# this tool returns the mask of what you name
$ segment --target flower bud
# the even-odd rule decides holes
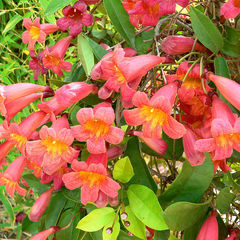
[[[110,226],[109,228],[106,229],[106,233],[108,234],[112,234],[113,230]]]
[[[122,212],[121,214],[121,218],[122,220],[126,220],[128,218],[128,214],[126,212]]]
[[[35,202],[31,209],[31,210],[28,216],[31,221],[38,222],[44,213],[47,208],[50,201],[53,190],[53,188],[51,188],[49,189],[41,195],[40,196]]]

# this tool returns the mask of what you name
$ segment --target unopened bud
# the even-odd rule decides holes
[[[106,229],[106,233],[108,234],[112,234],[113,230],[110,226],[109,228]]]
[[[132,236],[134,235],[130,232],[128,232],[129,237],[130,236]]]
[[[124,221],[124,225],[127,227],[131,226],[130,225],[130,222],[128,221]]]
[[[122,212],[124,213],[121,213],[121,218],[122,220],[126,220],[128,218],[128,214],[126,212]]]

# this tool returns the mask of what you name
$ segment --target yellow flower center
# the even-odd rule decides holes
[[[20,147],[25,146],[26,142],[27,142],[27,138],[18,134],[14,133],[11,133],[10,136],[10,140],[16,142],[17,146]]]
[[[54,157],[62,154],[68,151],[68,145],[62,142],[57,140],[58,139],[46,139],[42,141],[42,145],[46,147],[46,151]]]
[[[126,80],[124,76],[120,70],[115,64],[114,67],[115,77],[117,78],[116,81],[120,84],[122,84],[126,82]]]
[[[87,121],[84,125],[85,130],[89,131],[90,135],[90,137],[94,137],[95,136],[96,138],[103,137],[108,133],[109,129],[109,127],[104,121],[96,119],[92,119],[92,120]]]
[[[58,66],[60,64],[61,60],[61,59],[55,57],[50,55],[45,55],[45,59],[47,59],[45,61],[49,63],[51,63],[51,65],[56,66]]]
[[[32,26],[30,30],[29,29],[30,35],[32,38],[33,39],[37,40],[39,38],[40,34],[40,28],[38,27]]]
[[[164,122],[168,122],[168,115],[160,109],[154,108],[150,106],[146,106],[146,105],[142,107],[141,108],[140,116],[145,118],[146,123],[147,122],[151,121],[151,127],[152,129],[156,128],[157,125],[161,125],[161,127]]]
[[[215,138],[216,145],[219,146],[224,147],[224,148],[228,146],[231,146],[232,147],[235,142],[239,143],[240,141],[240,134],[238,133],[232,133],[230,134],[226,134]]]
[[[106,176],[103,175],[98,173],[93,172],[81,171],[79,173],[79,177],[83,180],[84,184],[88,184],[91,189],[94,186],[99,186],[101,182],[103,182],[106,180]]]
[[[187,76],[182,85],[183,86],[185,86],[187,90],[191,88],[195,89],[198,88],[202,88],[201,81],[199,78],[195,78]],[[178,79],[182,81],[185,76],[184,74],[182,75],[177,76],[180,78]]]

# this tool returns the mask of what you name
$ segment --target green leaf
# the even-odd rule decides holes
[[[185,201],[194,202],[200,202],[202,198],[203,194],[209,186],[212,180],[214,175],[214,171],[212,162],[209,154],[206,152],[206,158],[203,164],[199,166],[192,167],[187,160],[183,165],[182,170],[178,177],[174,181],[164,193],[159,196],[159,200],[162,206],[166,207],[169,204],[173,202]]]
[[[156,196],[153,191],[145,186],[142,185],[132,184],[127,191],[130,207],[133,212],[139,220],[149,227],[158,230],[167,230],[168,228],[161,214],[163,211],[158,201]]]
[[[164,211],[164,218],[170,229],[174,231],[182,231],[192,226],[201,218],[205,215],[208,209],[210,200],[209,202],[208,200],[207,202],[199,204],[186,202],[178,202],[171,205]]]
[[[64,188],[63,190],[63,194],[65,198],[69,200],[74,202],[78,203],[82,202],[80,200],[81,196],[81,192],[80,188],[79,188],[72,190],[71,190]]]
[[[240,30],[235,28],[233,28],[229,26],[225,26],[225,30],[224,35],[225,37],[224,42],[224,46],[222,50],[223,53],[229,56],[234,57],[240,57]]]
[[[49,205],[46,211],[46,219],[45,224],[47,229],[48,228],[51,226],[53,226],[57,225],[58,220],[65,205],[67,200],[63,195],[62,192],[56,192],[56,193],[52,195]]]
[[[89,38],[85,35],[84,36],[88,41],[92,49],[94,54],[99,62],[99,59],[100,61],[102,57],[108,53],[107,50],[106,50],[100,45],[91,39]]]
[[[73,217],[78,218],[80,217],[80,214],[74,215],[76,214],[76,210],[74,209],[66,209],[61,215],[61,217],[57,225],[60,227],[64,227],[68,225]],[[73,231],[76,226],[74,226],[73,221],[70,226],[67,228],[63,230],[59,231],[56,232],[56,239],[69,239],[73,240],[72,234],[73,236]],[[78,231],[80,231],[79,229]]]
[[[206,16],[200,11],[196,8],[190,7],[190,17],[192,22],[192,26],[195,33],[200,42],[214,53],[218,53],[223,47],[223,38],[220,32],[214,23]]]
[[[234,181],[232,176],[230,172],[228,170],[227,174],[225,174],[223,179],[225,184],[233,187],[233,189],[238,190],[236,191],[240,192],[240,185],[238,184]]]
[[[157,188],[156,184],[153,179],[149,171],[145,161],[142,157],[140,151],[139,146],[139,142],[137,137],[132,137],[128,140],[127,144],[127,148],[125,152],[125,156],[128,156],[130,160],[133,167],[134,172],[134,176],[128,184],[129,185],[134,183],[144,185],[150,188],[155,192],[156,192]]]
[[[166,231],[155,231],[153,240],[168,240],[170,235],[170,231],[168,230],[164,230]]]
[[[33,222],[29,220],[28,216],[26,216],[23,221],[22,224],[22,231],[24,232],[28,232],[33,234],[34,235],[38,233],[39,232],[38,229],[40,227],[41,223],[40,221],[36,222]]]
[[[223,214],[227,214],[229,211],[231,202],[232,202],[236,195],[230,192],[230,188],[228,187],[224,188],[223,188],[217,196],[216,199],[216,206],[219,211]]]
[[[223,77],[230,78],[230,74],[228,66],[226,61],[224,57],[216,57],[215,56],[214,61],[215,74]]]
[[[18,23],[22,20],[22,16],[21,16],[18,14],[14,15],[16,16],[11,17],[4,29],[2,33],[3,34],[7,33],[9,31],[15,27],[17,23]]]
[[[104,226],[110,222],[110,221],[114,216],[114,209],[109,207],[105,207],[103,208],[95,209],[86,216],[79,221],[77,227],[77,228],[88,232],[92,232],[97,231],[104,227]]]
[[[64,7],[70,3],[71,2],[73,1],[71,0],[51,0],[48,5],[45,12],[45,16],[47,16],[54,13],[60,9]]]
[[[116,28],[117,30],[132,48],[135,48],[135,31],[133,25],[132,26],[129,20],[129,16],[125,10],[122,4],[121,0],[104,0],[104,5],[107,11],[109,17],[111,21]]]
[[[182,138],[180,139],[173,139],[168,136],[164,133],[162,135],[162,139],[168,144],[168,148],[166,152],[166,153],[162,156],[168,159],[174,159],[178,160],[182,156],[184,149],[183,147]]]
[[[87,76],[90,76],[91,71],[94,65],[94,57],[92,49],[88,42],[88,40],[81,34],[79,34],[77,38],[78,46],[78,54],[80,58],[80,60],[82,64],[84,69]]]
[[[120,212],[120,216],[122,213],[126,213],[127,215],[127,219],[123,220],[121,219],[122,222],[125,228],[130,232],[136,236],[141,239],[146,239],[145,232],[145,226],[135,215],[132,211],[130,207],[131,206],[126,206],[125,209],[121,208]],[[123,223],[126,221],[127,221],[131,224],[128,226],[127,226]]]
[[[49,3],[49,0],[40,0],[39,2],[42,7],[44,12],[46,11]],[[48,22],[54,24],[56,24],[56,20],[54,14],[50,15],[45,17]]]
[[[145,32],[143,32],[141,33],[136,36],[136,48],[139,54],[146,54],[147,52],[147,50],[152,44],[153,39],[154,35],[154,31],[153,29]]]
[[[15,217],[13,209],[11,204],[4,192],[2,185],[0,188],[0,199],[2,203],[6,209],[9,215],[11,223],[12,225],[15,221]]]
[[[128,157],[124,157],[116,162],[114,166],[113,173],[113,178],[123,183],[125,183],[129,182],[132,177],[133,177],[134,173],[133,168],[130,161]]]
[[[47,185],[47,184],[40,183],[40,180],[37,178],[32,174],[28,174],[23,176],[24,180],[28,183],[30,187],[33,191],[35,193],[39,194],[39,195],[43,193],[49,189],[49,186],[50,184]]]
[[[106,225],[104,227],[102,232],[102,236],[103,240],[116,240],[119,234],[120,230],[119,216],[118,218],[118,215],[116,219],[114,219],[115,221],[113,226],[113,221],[111,221]],[[108,228],[111,228],[112,229],[112,233],[111,234],[107,233]]]

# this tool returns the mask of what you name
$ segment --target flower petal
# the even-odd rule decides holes
[[[119,144],[123,139],[124,135],[124,131],[122,129],[115,127],[111,126],[109,129],[109,130],[105,137],[104,137],[107,142],[114,144]]]

